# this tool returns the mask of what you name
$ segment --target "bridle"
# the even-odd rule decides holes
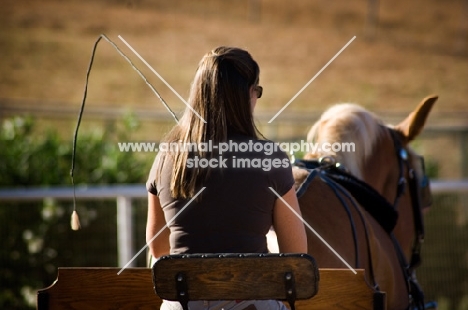
[[[398,161],[399,171],[399,176],[398,180],[397,191],[393,206],[397,211],[399,200],[405,191],[406,184],[408,184],[408,188],[410,193],[414,227],[415,231],[415,238],[410,259],[409,267],[412,269],[416,268],[421,263],[420,251],[425,236],[421,202],[419,192],[419,187],[429,187],[429,181],[426,175],[423,175],[423,180],[419,180],[415,169],[410,166],[408,152],[402,145],[395,131],[390,130],[394,145]],[[424,158],[421,155],[420,159],[422,163]],[[406,173],[408,176],[408,181],[406,178]]]
[[[408,150],[402,145],[401,140],[396,131],[390,129],[391,136],[393,141],[399,168],[399,175],[395,199],[393,205],[394,209],[397,210],[399,202],[405,191],[406,185],[408,186],[411,202],[415,235],[409,262],[406,258],[400,244],[392,232],[390,235],[395,248],[397,252],[402,270],[407,281],[408,292],[409,292],[410,305],[418,309],[424,309],[424,298],[423,293],[415,277],[415,269],[421,264],[421,247],[424,241],[425,234],[421,202],[419,192],[419,187],[429,187],[429,181],[423,170],[423,179],[419,181],[416,171],[410,164]],[[424,170],[423,158],[424,157],[420,156],[422,167]]]

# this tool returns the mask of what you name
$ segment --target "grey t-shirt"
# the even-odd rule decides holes
[[[256,140],[240,134],[232,134],[228,136],[229,150],[215,157],[217,161],[217,167],[211,169],[207,178],[200,186],[205,188],[199,196],[193,201],[172,221],[173,217],[191,200],[175,199],[170,195],[170,183],[173,163],[171,156],[164,152],[160,152],[156,157],[147,182],[147,189],[150,193],[158,195],[170,233],[171,254],[192,253],[268,253],[266,235],[272,224],[273,216],[273,208],[277,197],[270,187],[281,196],[285,195],[292,187],[294,182],[288,156],[272,142],[265,140]],[[206,164],[206,162],[197,162],[193,161],[189,164]],[[164,163],[161,171],[158,166],[159,161]],[[211,166],[216,166],[214,161]],[[240,146],[236,150],[235,145]]]

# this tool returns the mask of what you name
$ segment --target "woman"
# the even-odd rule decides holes
[[[191,108],[187,108],[179,123],[172,129],[164,140],[166,152],[160,151],[155,160],[147,182],[148,198],[147,240],[152,257],[158,257],[169,254],[194,253],[268,253],[266,235],[272,225],[277,235],[279,250],[284,253],[307,253],[305,228],[301,221],[289,208],[300,214],[297,200],[293,186],[294,182],[288,158],[283,151],[271,148],[273,142],[257,138],[259,134],[254,122],[252,113],[258,99],[262,94],[262,88],[259,84],[259,67],[246,50],[229,47],[218,47],[204,56],[200,62],[192,84],[188,103]],[[241,302],[190,302],[191,309],[202,309],[221,305],[225,309],[243,309],[254,302],[258,309],[279,309],[285,305],[276,301],[247,301]],[[168,309],[177,309],[179,304],[165,301],[162,307]],[[169,226],[155,238],[165,225]],[[286,205],[277,195],[285,201]]]

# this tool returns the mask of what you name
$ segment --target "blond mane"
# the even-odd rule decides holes
[[[322,150],[314,154],[309,154],[309,157],[319,157],[329,155],[335,157],[337,162],[341,163],[351,173],[357,177],[362,179],[362,168],[365,161],[371,153],[383,130],[383,123],[377,116],[358,105],[349,103],[342,103],[333,106],[324,112],[319,119],[310,130],[307,136],[307,141],[322,145],[325,143],[354,143],[354,152],[345,152],[341,151],[337,152],[330,151],[326,152]]]

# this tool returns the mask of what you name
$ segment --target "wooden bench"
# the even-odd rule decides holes
[[[173,255],[163,257],[153,265],[153,282],[156,294],[163,299],[180,302],[184,310],[188,310],[188,300],[265,300],[270,299],[287,301],[291,309],[294,310],[296,300],[309,299],[316,295],[318,290],[319,275],[317,266],[314,259],[309,254],[207,254]]]
[[[158,262],[153,268],[127,268],[119,274],[120,268],[59,268],[57,280],[49,287],[38,291],[37,298],[37,310],[74,309],[80,310],[93,309],[159,309],[162,299],[155,293],[155,289],[165,298],[178,300],[175,278],[160,282],[160,278],[168,278],[167,274],[159,273],[158,268],[162,271],[172,273],[178,270],[185,273],[189,278],[192,269],[182,269],[175,265],[185,262],[194,266],[199,265],[202,271],[208,264],[202,266],[194,260],[174,260],[169,265],[170,259],[165,259]],[[385,293],[376,291],[369,287],[364,278],[364,270],[357,269],[355,274],[348,269],[318,269],[320,279],[318,293],[314,287],[307,291],[300,291],[305,287],[303,281],[309,278],[295,272],[293,276],[296,282],[296,294],[297,300],[295,304],[297,310],[328,309],[385,309]],[[211,299],[212,295],[206,295],[207,289],[197,291],[192,282],[188,281],[187,291],[191,299],[201,297]],[[225,278],[227,273],[220,273],[218,267],[229,261],[223,260],[223,264],[213,261],[211,265],[215,267],[210,274],[224,275]],[[259,263],[272,268],[263,257],[254,262],[256,268],[260,270]],[[245,274],[242,268],[234,266],[232,270],[240,270],[239,275]],[[301,299],[312,292],[317,294],[309,299]],[[236,283],[231,276],[225,279],[227,283]],[[212,294],[219,294],[223,288],[217,285],[218,291]],[[282,297],[274,295],[280,299],[285,299],[284,290]],[[197,277],[208,273],[204,272],[198,273]],[[271,285],[277,287],[275,294],[279,292],[279,286]],[[249,279],[247,287],[253,282]],[[278,281],[273,279],[271,283]]]

